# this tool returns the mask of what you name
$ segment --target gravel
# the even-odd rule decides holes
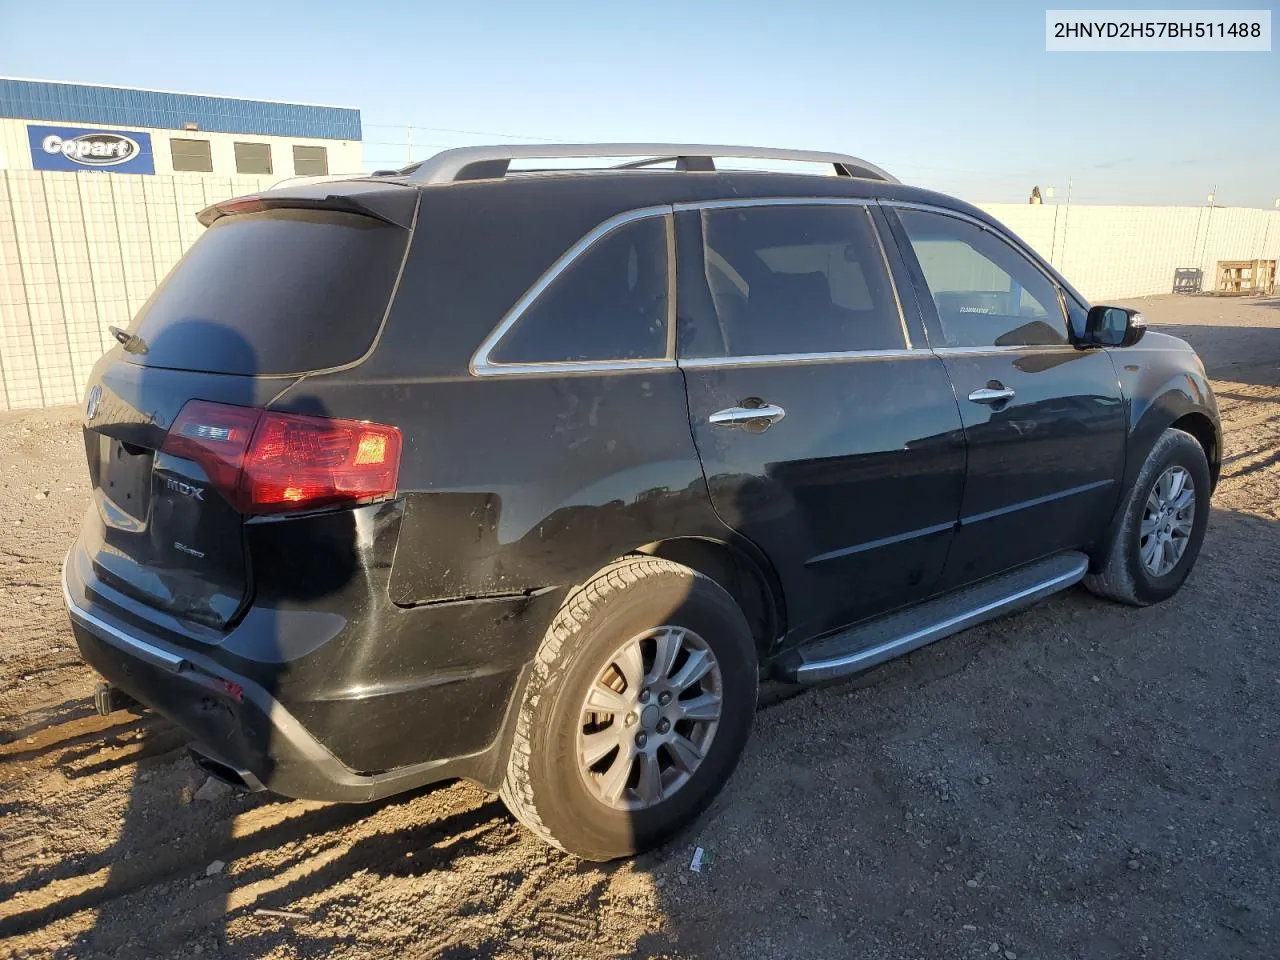
[[[1280,954],[1280,548],[1280,301],[1169,297],[1136,302],[1152,322],[1188,336],[1206,359],[1228,428],[1225,465],[1200,563],[1183,592],[1165,604],[1135,611],[1072,590],[1026,612],[953,637],[849,682],[775,700],[760,713],[741,769],[705,817],[665,848],[627,863],[599,866],[577,862],[531,839],[492,797],[467,784],[451,784],[364,806],[326,805],[218,790],[188,759],[176,730],[154,716],[92,714],[93,675],[77,658],[61,607],[58,566],[89,501],[75,409],[0,414],[0,513],[6,520],[0,554],[0,957],[471,957],[980,958],[1273,958]],[[687,869],[697,845],[713,858],[701,874]]]

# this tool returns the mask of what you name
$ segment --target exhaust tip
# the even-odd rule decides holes
[[[211,776],[233,787],[250,792],[261,792],[266,788],[253,773],[245,768],[239,767],[211,756],[195,746],[190,746],[189,752],[194,763]]]

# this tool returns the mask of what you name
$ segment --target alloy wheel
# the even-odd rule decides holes
[[[665,625],[630,638],[615,651],[593,681],[582,704],[577,746],[579,771],[592,795],[611,808],[626,810],[646,809],[666,800],[685,785],[704,760],[718,728],[721,713],[722,685],[721,669],[711,648],[701,636],[684,627]]]
[[[1188,471],[1181,466],[1171,465],[1161,474],[1148,496],[1139,530],[1139,553],[1145,569],[1153,576],[1160,577],[1167,575],[1175,568],[1185,552],[1193,529],[1195,513],[1195,492],[1194,483]]]

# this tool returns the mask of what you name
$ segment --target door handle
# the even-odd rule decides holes
[[[976,389],[969,394],[968,398],[971,402],[987,404],[997,404],[1014,398],[1016,392],[1011,388],[1001,387],[987,387]]]
[[[710,423],[717,426],[736,427],[743,427],[755,432],[761,432],[782,419],[785,415],[785,410],[779,406],[765,403],[755,407],[735,406],[712,413],[709,418]]]

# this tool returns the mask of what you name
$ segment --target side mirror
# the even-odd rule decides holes
[[[1139,311],[1121,307],[1100,305],[1090,308],[1086,321],[1086,340],[1090,345],[1123,347],[1135,345],[1145,334],[1147,327],[1145,319]]]

